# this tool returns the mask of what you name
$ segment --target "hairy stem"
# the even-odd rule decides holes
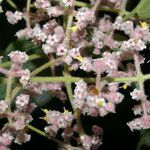
[[[42,56],[41,55],[33,54],[31,56],[30,54],[28,61],[30,61],[41,58]],[[0,66],[1,67],[5,68],[3,67],[9,67],[11,65],[11,61],[6,61],[8,62],[1,63]]]
[[[13,77],[12,76],[8,76],[7,81],[7,87],[6,92],[5,101],[9,102],[8,103],[8,111],[11,111],[11,100],[12,102],[11,95],[12,85],[13,81]],[[10,119],[9,120],[10,122]]]
[[[92,9],[93,9],[93,10],[95,13],[98,9],[102,0],[97,0],[95,4]]]
[[[31,0],[27,0],[26,7],[26,18],[27,16],[26,20],[26,24],[27,28],[30,28],[30,8]]]
[[[79,110],[74,106],[72,102],[73,102],[73,94],[72,89],[71,82],[67,82],[65,83],[68,95],[69,99],[73,109],[74,113],[77,123],[78,126],[80,130],[79,131],[80,136],[84,134],[85,134],[84,131],[81,121],[81,114]],[[69,73],[69,71],[67,71],[63,73],[66,78],[68,76],[71,77]]]
[[[95,78],[90,78],[74,77],[68,76],[66,77],[61,76],[57,77],[31,77],[31,81],[34,82],[40,82],[38,83],[47,82],[66,82],[64,83],[69,82],[73,82],[71,83],[77,82],[82,79],[88,83],[93,83],[95,82]],[[122,83],[127,82],[133,82],[144,81],[150,79],[150,74],[145,75],[132,77],[120,77],[116,78],[106,77],[101,79],[104,80],[105,80],[109,82],[118,82]]]
[[[139,89],[142,91],[143,95],[143,99],[141,101],[143,109],[144,116],[145,115],[147,115],[146,107],[145,106],[145,102],[147,99],[144,88],[144,80],[138,80]],[[139,58],[140,57],[135,54],[134,57],[134,61],[136,69],[137,75],[137,76],[141,77],[140,76],[142,77],[143,75],[141,69]]]
[[[68,150],[68,148],[70,148],[74,150],[77,149],[76,147],[69,145],[55,138],[51,137],[47,134],[39,129],[38,129],[35,127],[29,124],[27,125],[26,126],[26,127],[34,132],[35,132],[40,135],[53,141],[57,143],[58,143],[59,146],[63,147]],[[78,150],[81,149],[79,150],[83,149],[79,147]]]
[[[42,71],[47,68],[51,66],[53,67],[57,65],[58,63],[62,61],[62,57],[60,57],[58,58],[48,62],[34,70],[34,71],[31,72],[31,76],[34,76]]]

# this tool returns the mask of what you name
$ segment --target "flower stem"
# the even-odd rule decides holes
[[[138,80],[139,89],[142,91],[143,95],[143,99],[141,101],[144,115],[147,115],[146,107],[145,106],[145,102],[147,99],[144,88],[144,80]],[[134,61],[136,69],[137,75],[137,76],[141,77],[140,76],[142,77],[143,75],[141,69],[140,63],[138,55],[135,54],[134,57]]]
[[[40,82],[38,83],[47,82],[70,82],[72,83],[77,82],[82,79],[88,83],[93,83],[95,82],[95,78],[90,78],[74,77],[69,76],[63,77],[64,76],[61,76],[57,77],[31,77],[31,81],[34,82]],[[117,78],[107,77],[101,79],[104,80],[105,80],[109,82],[118,82],[122,83],[127,82],[133,82],[144,81],[150,79],[150,74],[146,74],[146,75],[131,77],[121,77]]]
[[[41,55],[33,54],[31,56],[30,54],[28,61],[30,61],[43,57]],[[6,67],[9,67],[11,65],[11,61],[6,61],[8,62],[2,63],[1,62],[0,67],[4,67],[2,68]]]
[[[26,20],[26,24],[27,28],[30,28],[30,10],[31,0],[27,0],[26,7],[26,18],[27,16]]]
[[[5,99],[6,101],[10,101],[11,99],[11,90],[12,86],[13,78],[12,76],[8,76],[7,82],[7,86]]]
[[[62,57],[58,58],[48,62],[34,70],[35,71],[32,71],[31,75],[32,77],[39,73],[45,69],[51,66],[53,67],[57,65],[58,63],[62,61]]]
[[[51,137],[47,134],[39,129],[38,129],[35,127],[29,124],[27,125],[26,126],[26,127],[34,132],[35,132],[40,135],[53,141],[57,143],[58,143],[58,145],[67,149],[68,150],[68,148],[70,148],[76,150],[76,149],[80,150],[83,149],[79,147],[77,148],[75,147],[65,143],[55,138]]]
[[[81,122],[81,115],[80,111],[76,108],[72,102],[73,102],[73,94],[72,89],[71,82],[67,82],[65,83],[68,95],[70,102],[72,106],[72,108],[74,112],[75,118],[76,118],[77,124],[80,130],[79,131],[80,136],[84,134],[85,134],[84,131],[84,129]],[[66,76],[71,77],[69,72],[66,68],[64,74],[63,72],[64,77],[68,77]]]

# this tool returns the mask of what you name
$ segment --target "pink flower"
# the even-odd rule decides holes
[[[90,150],[92,146],[92,143],[91,138],[87,135],[82,135],[80,138],[83,146],[85,149],[86,150]]]
[[[7,109],[8,107],[8,103],[7,105],[6,101],[2,100],[0,100],[0,113],[4,113]]]
[[[29,102],[29,95],[22,94],[18,96],[17,95],[16,102],[17,107],[22,107],[26,106]]]
[[[15,13],[12,12],[12,11],[8,11],[7,10],[6,15],[8,22],[14,25],[15,24],[20,20],[22,19],[23,15],[23,13],[21,12],[15,11]]]
[[[66,7],[67,6],[73,6],[74,2],[74,0],[62,0]]]
[[[138,90],[136,87],[133,91],[133,92],[130,93],[130,94],[132,98],[133,99],[137,100],[141,100],[143,98],[143,94],[141,90]]]
[[[67,51],[68,51],[65,45],[61,44],[62,45],[59,45],[57,49],[57,53],[55,53],[59,56],[63,56],[66,55]]]
[[[23,143],[25,143],[29,141],[30,141],[31,137],[31,135],[21,132],[16,136],[16,137],[14,142],[20,145]]]
[[[88,57],[84,57],[82,61],[81,60],[80,69],[81,69],[87,72],[93,71],[92,70],[92,58]]]
[[[94,59],[93,62],[93,70],[96,72],[100,72],[101,73],[105,71],[106,69],[106,65],[103,60],[104,59]]]
[[[146,129],[150,128],[150,116],[144,116],[140,118],[136,118],[135,120],[131,121],[128,123],[127,124],[133,132],[133,130],[136,130]]]
[[[36,0],[34,3],[34,5],[38,8],[40,8],[45,9],[50,7],[51,5],[49,0]]]
[[[105,109],[109,112],[115,113],[115,105],[113,103],[109,102],[108,102],[105,107]]]
[[[13,61],[15,63],[20,63],[21,64],[27,61],[29,57],[28,56],[25,52],[18,51],[15,51],[11,52],[8,56],[10,57],[11,61]]]
[[[74,91],[74,99],[79,100],[77,99],[81,100],[86,98],[85,97],[87,96],[87,84],[82,80],[79,81],[75,83],[76,85],[76,87]]]
[[[14,137],[12,136],[10,132],[6,132],[2,133],[2,135],[0,137],[0,143],[1,143],[6,146],[11,144]]]

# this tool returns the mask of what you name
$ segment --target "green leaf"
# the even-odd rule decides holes
[[[40,54],[42,51],[40,46],[36,45],[32,42],[31,41],[24,38],[20,38],[15,41],[10,43],[6,49],[5,48],[4,56],[6,56],[11,52],[15,50],[23,51],[28,53],[28,54],[30,53],[31,54],[35,53],[33,54]]]
[[[36,103],[39,107],[42,107],[51,101],[53,97],[52,96],[50,92],[46,91],[44,91],[42,95],[36,96],[32,96],[32,101]]]
[[[2,84],[4,83],[0,84],[0,100],[4,99],[5,98],[6,88],[6,84]]]
[[[127,19],[131,19],[135,17],[137,15],[139,18],[144,19],[149,19],[150,17],[150,0],[141,0],[138,4],[131,12],[126,11],[122,10],[124,11],[121,11],[120,15],[124,16],[125,21]]]
[[[150,129],[146,130],[141,131],[141,135],[138,145],[137,150],[140,150],[142,146],[146,146],[146,147],[150,148]]]
[[[137,6],[131,13],[137,14],[141,19],[146,19],[150,18],[150,0],[141,0]]]

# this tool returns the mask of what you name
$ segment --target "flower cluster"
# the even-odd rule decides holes
[[[30,70],[26,69],[23,69],[23,65],[22,67],[23,63],[25,63],[28,59],[29,57],[28,56],[25,52],[17,51],[13,51],[7,56],[9,56],[12,62],[12,64],[10,70],[3,69],[2,68],[0,72],[7,75],[8,76],[16,77],[20,77],[20,80],[19,80],[21,84],[25,87],[28,83],[30,78]]]
[[[21,12],[16,11],[14,14],[12,11],[8,11],[7,10],[6,15],[8,22],[14,25],[14,24],[18,23],[18,21],[22,19],[23,15],[23,13]]]
[[[115,113],[115,104],[117,104],[121,102],[123,100],[124,96],[118,92],[117,93],[117,88],[116,89],[111,89],[111,86],[115,86],[114,85],[110,84],[109,87],[110,87],[106,93],[101,90],[101,92],[98,91],[96,87],[90,86],[89,86],[82,80],[76,83],[76,87],[74,91],[74,100],[73,102],[75,106],[81,110],[83,114],[87,113],[88,115],[95,116],[99,115],[101,116],[105,116],[107,113],[112,112],[110,113]],[[116,86],[117,87],[117,84]]]
[[[46,112],[46,116],[44,118],[47,122],[47,123],[51,125],[45,127],[45,132],[51,135],[52,137],[52,135],[54,136],[56,135],[58,130],[61,128],[65,128],[71,126],[71,124],[74,118],[72,113],[67,111],[66,113],[66,111],[63,113],[58,112],[60,111],[53,111],[49,110],[51,111]]]
[[[3,149],[8,149],[8,147],[13,141],[18,144],[21,144],[30,140],[31,135],[27,134],[24,129],[25,129],[25,126],[30,123],[33,119],[31,115],[30,114],[34,109],[37,106],[33,103],[29,103],[29,95],[22,94],[18,96],[17,96],[15,101],[16,107],[16,109],[12,112],[9,111],[10,107],[11,107],[10,104],[3,100],[0,101],[0,114],[2,118],[8,118],[8,120],[12,120],[11,121],[5,124],[2,128],[0,136],[0,148]]]
[[[25,52],[16,50],[11,52],[8,56],[12,62],[0,66],[10,65],[10,68],[0,67],[0,72],[8,78],[7,83],[6,97],[5,100],[0,100],[0,118],[7,118],[8,122],[3,126],[0,132],[0,150],[8,150],[12,142],[21,144],[30,140],[30,135],[26,133],[25,127],[33,120],[31,114],[36,106],[30,102],[31,96],[40,96],[45,91],[58,98],[63,102],[69,99],[72,108],[72,112],[67,111],[61,112],[54,110],[42,110],[47,114],[42,118],[49,124],[44,128],[43,135],[53,136],[54,139],[58,134],[58,131],[63,131],[62,136],[65,143],[70,143],[72,136],[77,142],[78,147],[80,143],[87,150],[93,149],[97,150],[102,143],[102,129],[96,125],[92,127],[92,135],[86,135],[80,121],[81,114],[96,117],[103,117],[109,113],[116,113],[116,105],[123,101],[124,95],[119,92],[119,88],[126,89],[130,86],[132,81],[138,83],[136,88],[130,93],[132,99],[137,101],[138,105],[133,106],[133,113],[139,116],[127,123],[131,130],[150,129],[150,103],[144,91],[143,81],[150,78],[149,75],[144,76],[141,71],[140,65],[146,61],[142,53],[150,42],[150,29],[148,23],[137,20],[125,18],[126,14],[123,10],[120,14],[123,16],[112,17],[108,14],[101,17],[98,14],[99,8],[105,9],[115,8],[115,11],[121,11],[118,9],[125,9],[126,0],[92,0],[86,3],[73,0],[63,0],[59,1],[47,0],[37,0],[33,1],[27,1],[27,7],[22,11],[6,11],[5,14],[8,22],[13,25],[24,19],[26,22],[26,27],[20,30],[16,33],[16,37],[21,38],[25,38],[42,49],[37,55],[31,55],[32,58],[41,59],[42,53],[45,60],[48,60],[49,62],[41,66],[31,73],[29,69],[24,66],[26,62],[31,60]],[[16,8],[14,1],[8,1],[12,7]],[[0,12],[3,11],[1,6],[2,0],[0,0]],[[44,75],[40,73],[40,77],[35,77],[36,74],[42,72]],[[73,136],[77,131],[78,137]],[[33,127],[32,130],[39,131]],[[118,82],[123,83],[122,87]],[[43,73],[44,69],[48,69]],[[85,6],[80,8],[80,5]],[[66,21],[66,16],[69,19]],[[50,74],[47,70],[50,69]],[[75,83],[75,86],[70,83]],[[15,104],[14,108],[11,106]]]

